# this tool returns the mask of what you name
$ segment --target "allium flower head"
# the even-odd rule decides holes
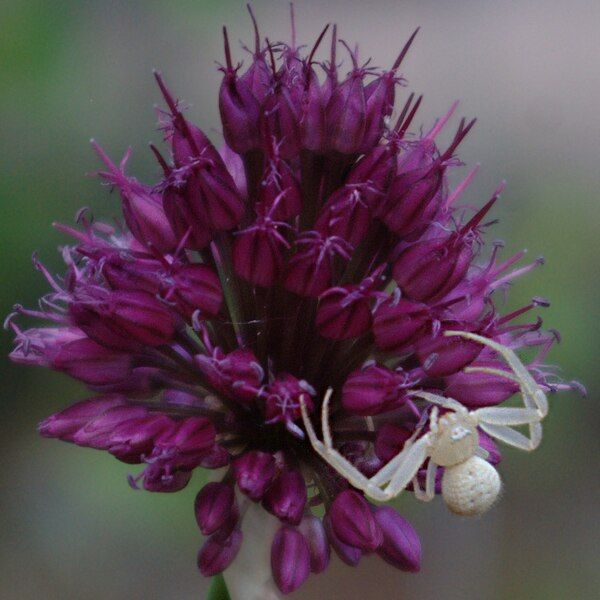
[[[166,148],[151,147],[162,171],[162,180],[144,185],[125,172],[130,150],[115,164],[96,142],[91,142],[103,166],[98,176],[119,192],[124,220],[116,226],[98,222],[85,210],[77,216],[77,227],[56,225],[75,241],[62,249],[67,274],[54,278],[35,257],[34,263],[52,286],[36,311],[17,306],[7,322],[16,335],[13,361],[59,370],[88,385],[94,395],[47,418],[39,427],[42,435],[109,452],[119,460],[142,468],[130,477],[131,486],[159,493],[184,489],[196,468],[216,469],[216,479],[199,490],[194,511],[201,532],[208,537],[197,558],[200,571],[209,577],[230,567],[243,544],[243,523],[248,507],[254,502],[281,522],[272,540],[271,564],[273,580],[287,594],[327,567],[331,548],[350,566],[372,552],[403,571],[418,571],[421,559],[419,538],[411,525],[390,506],[374,506],[356,481],[371,477],[433,429],[431,397],[451,397],[469,410],[498,406],[522,388],[497,350],[472,338],[446,335],[450,331],[468,332],[510,349],[535,348],[526,370],[541,391],[558,391],[572,385],[559,382],[543,361],[557,334],[542,331],[540,318],[516,322],[516,318],[546,304],[542,298],[508,314],[501,314],[502,294],[513,280],[542,264],[540,260],[522,264],[524,252],[503,257],[499,242],[487,250],[484,242],[501,185],[478,210],[459,203],[475,171],[450,190],[447,173],[461,165],[455,154],[476,121],[461,119],[448,145],[438,146],[438,134],[448,126],[457,104],[423,134],[415,133],[415,119],[422,99],[412,94],[395,101],[405,83],[398,70],[417,32],[412,35],[390,69],[376,69],[328,25],[312,46],[262,40],[253,16],[256,42],[246,67],[236,61],[224,28],[225,56],[218,99],[225,145],[219,150],[189,118],[159,72],[155,76],[165,102],[159,118]],[[306,421],[319,425],[323,398],[331,387],[329,418],[333,448],[358,475],[351,476],[316,453],[307,435]],[[480,430],[479,443],[491,464],[501,459],[492,439]],[[421,498],[426,463],[407,486]],[[43,327],[23,329],[16,315],[43,319]],[[443,467],[427,470],[439,492]],[[330,39],[327,59],[317,60]]]

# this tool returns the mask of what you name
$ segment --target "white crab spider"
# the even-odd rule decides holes
[[[303,401],[301,403],[302,419],[311,444],[316,453],[354,486],[376,501],[388,501],[401,493],[412,480],[417,498],[426,501],[432,500],[435,493],[435,478],[438,466],[445,467],[442,483],[442,495],[446,504],[453,512],[464,515],[481,514],[491,507],[500,492],[501,484],[497,471],[486,460],[487,452],[479,446],[478,428],[500,441],[523,450],[532,451],[540,444],[542,432],[541,421],[548,413],[548,403],[545,395],[513,350],[490,339],[469,332],[445,331],[445,336],[457,336],[483,344],[498,352],[507,362],[513,373],[485,367],[467,367],[464,372],[483,372],[497,375],[518,383],[525,408],[503,407],[486,407],[471,411],[454,399],[418,390],[409,393],[435,405],[431,411],[428,433],[419,436],[423,428],[418,429],[405,444],[402,451],[369,479],[334,448],[329,423],[329,403],[333,390],[328,388],[322,406],[323,443],[317,437]],[[429,457],[426,475],[425,489],[421,490],[417,480],[417,472]],[[529,437],[511,427],[528,425]],[[448,411],[440,417],[438,406]]]

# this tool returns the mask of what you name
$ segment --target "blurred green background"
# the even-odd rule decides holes
[[[553,301],[543,315],[547,325],[561,330],[563,341],[550,355],[550,361],[560,365],[566,378],[584,381],[590,393],[586,400],[570,393],[554,398],[541,449],[530,456],[506,450],[502,471],[506,486],[502,502],[484,519],[464,520],[452,516],[437,502],[428,507],[409,498],[402,501],[404,511],[421,533],[425,563],[419,575],[397,573],[378,560],[365,560],[357,570],[336,565],[327,576],[313,577],[295,598],[589,599],[600,597],[598,438],[599,271],[600,67],[600,4],[594,0],[453,1],[297,0],[298,33],[310,43],[325,22],[337,20],[345,38],[360,41],[363,56],[372,54],[377,65],[390,65],[398,48],[418,24],[423,28],[404,68],[412,88],[426,95],[420,118],[426,127],[458,97],[463,115],[478,115],[479,123],[462,148],[464,161],[484,163],[467,199],[481,203],[502,177],[510,184],[495,213],[501,220],[493,235],[506,240],[510,251],[528,247],[531,258],[544,253],[547,265],[516,284],[508,305],[516,306],[539,294]],[[3,0],[0,6],[0,313],[7,314],[15,301],[32,306],[46,286],[31,266],[30,255],[35,249],[52,269],[61,269],[56,247],[65,241],[49,225],[55,220],[70,222],[80,205],[92,206],[96,215],[116,215],[119,201],[85,173],[98,167],[87,140],[94,135],[115,158],[132,144],[131,172],[152,182],[157,173],[146,142],[159,139],[152,106],[160,100],[150,70],[160,67],[177,94],[191,105],[189,115],[218,139],[216,98],[219,77],[213,61],[222,59],[220,24],[229,24],[232,39],[252,40],[244,2],[216,1]],[[0,471],[0,597],[4,599],[190,599],[203,597],[206,584],[195,570],[195,553],[201,542],[194,522],[192,506],[199,479],[178,495],[162,495],[131,491],[124,477],[133,469],[99,453],[36,437],[37,421],[86,393],[61,375],[14,365],[0,360],[2,391],[0,426],[3,462]],[[264,33],[274,40],[288,36],[287,2],[259,0],[253,3]],[[3,357],[10,349],[10,335],[1,337]]]

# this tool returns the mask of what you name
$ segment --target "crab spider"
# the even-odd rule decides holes
[[[409,393],[434,405],[429,420],[429,431],[421,436],[422,427],[418,428],[404,446],[401,452],[369,479],[334,448],[329,422],[329,404],[333,390],[329,387],[324,398],[321,415],[323,435],[323,443],[318,439],[302,399],[301,406],[302,419],[312,447],[319,456],[354,486],[376,501],[387,501],[399,495],[412,481],[417,499],[431,501],[435,494],[435,479],[438,466],[445,467],[442,483],[442,496],[449,509],[458,514],[465,515],[481,514],[491,507],[500,492],[501,485],[498,473],[486,460],[487,452],[479,446],[478,428],[500,441],[523,450],[533,451],[541,442],[541,420],[547,415],[548,405],[545,395],[513,350],[492,340],[469,332],[448,331],[443,335],[462,337],[485,345],[500,353],[513,372],[481,367],[466,367],[465,372],[483,372],[503,377],[518,383],[525,407],[486,407],[471,411],[455,400],[424,391],[416,390]],[[424,491],[420,488],[416,474],[428,458]],[[528,425],[529,437],[511,427]],[[440,416],[439,407],[447,411]]]

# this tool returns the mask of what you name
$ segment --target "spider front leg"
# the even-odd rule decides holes
[[[455,412],[467,412],[466,408],[456,400],[436,394],[419,390],[409,390],[406,394],[424,399],[430,403]],[[434,421],[432,418],[432,424]]]
[[[477,342],[490,348],[496,351],[504,358],[515,375],[508,374],[498,369],[490,369],[483,367],[466,367],[464,372],[481,372],[498,375],[515,382],[519,384],[526,408],[535,409],[539,412],[540,419],[546,417],[548,410],[548,402],[544,392],[512,349],[488,338],[470,332],[460,331],[447,331],[443,334],[449,337],[456,336]]]
[[[459,336],[482,344],[498,352],[506,361],[512,370],[513,374],[504,372],[500,369],[481,367],[466,367],[465,372],[481,372],[499,376],[519,384],[525,408],[495,407],[483,408],[471,413],[477,419],[482,430],[500,441],[524,450],[531,451],[539,446],[542,436],[542,429],[540,421],[548,414],[548,402],[544,392],[534,379],[513,350],[495,341],[470,332],[446,331],[445,336]],[[527,425],[529,429],[529,438],[510,427],[512,425]]]
[[[378,487],[373,485],[369,479],[349,461],[333,448],[328,416],[328,407],[333,390],[329,387],[323,400],[322,413],[322,424],[324,443],[318,439],[309,417],[304,399],[300,397],[301,412],[304,425],[310,442],[316,453],[328,464],[354,487],[361,490],[373,499],[379,501],[389,501],[388,495]]]
[[[394,458],[371,478],[369,479],[335,449],[332,444],[332,438],[329,423],[329,404],[333,390],[329,388],[323,401],[322,410],[323,443],[317,437],[307,412],[304,400],[301,398],[301,410],[303,422],[313,449],[328,464],[347,480],[352,486],[363,491],[366,495],[374,500],[383,502],[387,501],[401,493],[416,474],[426,458],[430,438],[427,434],[414,443],[414,439],[420,430],[417,430],[411,439],[407,441],[401,453]],[[388,486],[383,491],[380,487],[389,482]]]

